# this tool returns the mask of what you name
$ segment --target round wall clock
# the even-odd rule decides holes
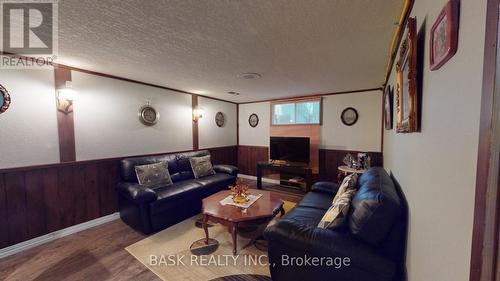
[[[251,127],[255,127],[257,126],[259,122],[259,118],[257,114],[254,113],[249,116],[248,122]]]
[[[155,125],[158,121],[160,117],[160,115],[158,111],[148,103],[140,108],[138,113],[139,119],[144,125],[150,126]]]
[[[9,94],[7,90],[1,85],[0,86],[0,114],[4,112],[9,108],[11,101],[10,95]]]
[[[352,126],[353,125],[357,122],[358,118],[358,113],[355,108],[349,107],[342,111],[341,117],[342,123],[348,126]]]
[[[218,112],[215,116],[215,120],[216,124],[218,127],[222,127],[225,123],[225,117],[223,113],[222,112]]]

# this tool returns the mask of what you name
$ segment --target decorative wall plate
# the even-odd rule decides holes
[[[342,111],[341,116],[342,123],[348,126],[352,126],[353,125],[357,122],[358,118],[358,113],[355,108],[349,107],[347,108],[346,108]]]
[[[0,114],[4,112],[9,108],[11,101],[10,95],[9,94],[7,90],[1,85],[0,86]]]
[[[259,122],[259,118],[257,114],[254,113],[249,116],[248,122],[251,127],[255,127],[257,126]]]
[[[217,114],[215,116],[215,121],[217,126],[219,127],[223,127],[225,123],[225,117],[223,113],[221,112],[217,112]]]
[[[147,126],[151,126],[155,125],[158,121],[160,117],[160,115],[158,111],[148,103],[147,104],[143,106],[139,109],[138,114],[139,119],[143,124]]]

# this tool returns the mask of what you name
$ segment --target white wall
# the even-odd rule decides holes
[[[381,152],[382,92],[380,91],[372,91],[370,92],[365,92],[326,96],[323,99],[323,125],[321,128],[321,135],[320,148],[324,149],[343,150],[354,150],[376,152]],[[348,107],[352,107],[356,109],[359,115],[358,120],[353,126],[347,126],[342,123],[340,117],[343,110]]]
[[[418,27],[427,19],[425,30],[426,35],[423,80],[422,115],[422,133],[396,134],[394,130],[384,132],[384,162],[386,169],[392,172],[402,187],[409,202],[410,214],[410,225],[407,261],[409,281],[464,281],[469,280],[471,245],[473,223],[475,178],[479,124],[484,44],[486,1],[468,0],[461,1],[460,29],[458,51],[456,55],[438,71],[429,71],[429,36],[432,25],[442,8],[448,0],[422,0],[416,2],[411,16],[416,16]],[[394,71],[389,81],[392,86],[396,84]]]
[[[0,70],[0,83],[9,91],[12,101],[9,109],[0,116],[0,168],[18,167],[59,162],[59,149],[57,125],[57,117],[55,103],[54,74],[53,70]]]
[[[207,148],[229,146],[237,145],[237,134],[236,125],[237,123],[236,104],[211,99],[207,98],[199,97],[198,101],[198,105],[204,109],[204,116],[199,121],[199,145],[200,149]],[[221,112],[225,115],[226,121],[223,127],[218,127],[215,122],[215,116],[217,112]]]
[[[239,139],[240,145],[257,146],[269,146],[270,130],[270,102],[261,102],[259,103],[243,104],[239,105]],[[257,114],[259,118],[259,122],[257,127],[251,127],[248,122],[248,118],[253,113]]]
[[[382,108],[382,91],[372,91],[368,92],[355,93],[327,96],[323,97],[323,124],[320,130],[321,135],[320,144],[320,149],[355,150],[377,152],[381,152],[381,130]],[[239,114],[239,121],[240,145],[259,146],[269,146],[270,118],[270,102],[261,102],[240,105]],[[342,123],[340,117],[343,110],[348,107],[353,107],[358,111],[359,117],[357,123],[352,126],[347,126]],[[252,113],[256,113],[259,117],[259,125],[255,128],[250,127],[248,123],[248,118]]]
[[[166,152],[192,149],[191,96],[184,94],[153,87],[72,71],[73,88],[78,92],[74,112],[76,148],[76,154],[77,160],[84,160]],[[160,112],[159,122],[154,126],[149,127],[140,123],[137,114],[140,107],[145,104],[146,100],[151,100],[151,104]]]

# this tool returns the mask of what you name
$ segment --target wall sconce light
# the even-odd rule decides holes
[[[73,90],[72,86],[71,81],[66,81],[65,86],[65,87],[58,90],[57,101],[57,109],[62,112],[66,114],[73,112],[73,103],[76,97],[76,91]]]
[[[203,117],[204,112],[203,108],[196,106],[193,110],[193,121],[196,122],[201,118]]]

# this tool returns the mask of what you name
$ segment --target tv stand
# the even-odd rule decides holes
[[[304,178],[305,184],[305,192],[309,192],[312,185],[312,168],[306,165],[293,165],[293,163],[279,163],[267,161],[257,162],[257,188],[262,190],[262,176],[263,170],[268,170],[273,171],[280,172],[280,174],[292,175]],[[291,185],[295,182],[291,179],[286,180],[280,180],[281,183],[285,181],[290,183],[286,185]],[[299,186],[298,182],[296,186]]]

